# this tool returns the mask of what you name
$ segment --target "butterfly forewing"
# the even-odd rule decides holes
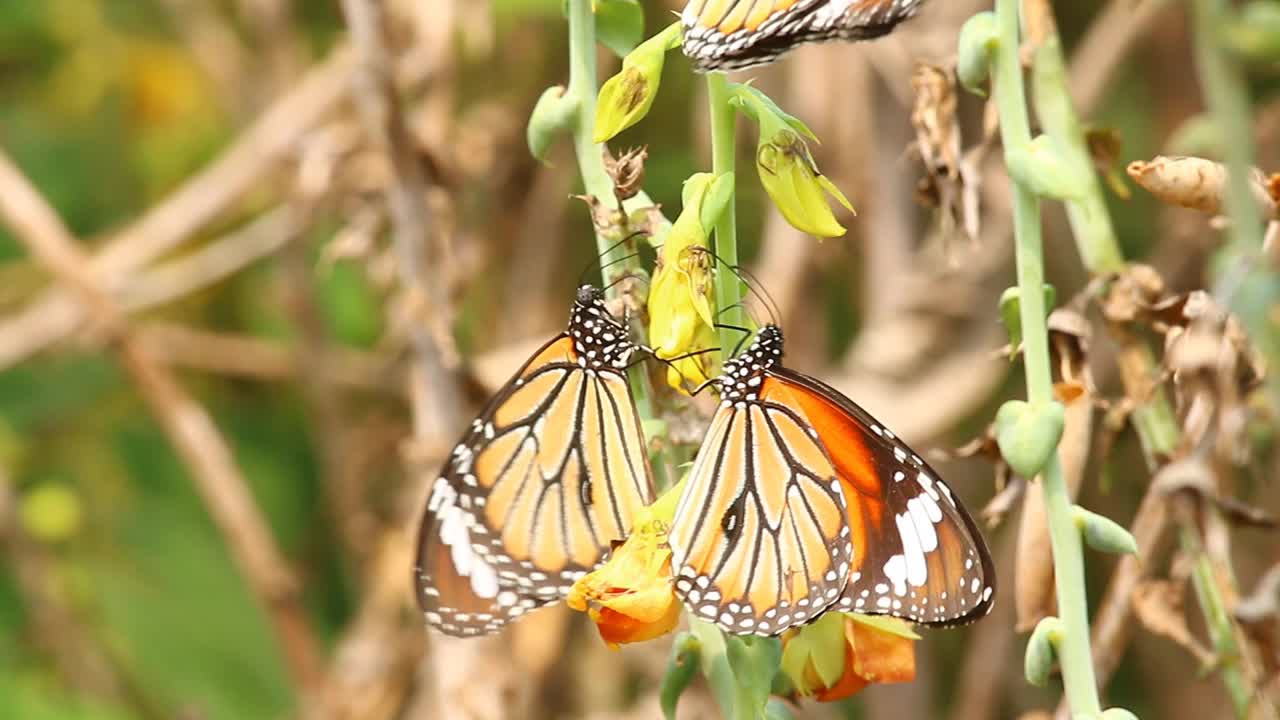
[[[896,25],[914,14],[922,0],[690,0],[681,16],[684,29],[684,52],[699,70],[723,70],[743,68],[764,63],[800,44],[834,38],[854,40],[873,38],[890,32]]]
[[[962,624],[986,615],[993,601],[995,577],[992,561],[975,523],[938,474],[888,429],[843,395],[819,381],[790,370],[778,369],[767,382],[786,382],[821,436],[845,485],[854,550],[851,573],[835,608],[870,614],[887,614],[930,625]]]
[[[676,592],[697,615],[733,633],[771,635],[811,620],[836,601],[846,584],[852,549],[847,525],[844,491],[833,467],[797,406],[758,392],[759,370],[752,370],[757,354],[766,351],[754,346],[737,359],[726,364],[724,373],[738,389],[726,394],[692,468],[674,518],[669,541],[672,548]]]
[[[491,632],[530,609],[563,598],[574,580],[598,564],[613,541],[624,539],[636,510],[652,501],[652,482],[635,406],[623,372],[636,347],[627,342],[623,327],[607,313],[595,288],[581,290],[568,331],[544,345],[494,397],[456,447],[440,478],[433,485],[419,534],[417,576],[419,602],[430,624],[449,634],[470,635]]]

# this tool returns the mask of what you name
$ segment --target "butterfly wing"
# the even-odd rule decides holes
[[[846,521],[844,491],[833,467],[793,403],[781,404],[762,394],[760,401],[721,404],[692,467],[669,533],[676,593],[698,616],[736,634],[773,635],[813,619],[837,599],[846,583],[852,549]]]
[[[575,579],[598,564],[613,540],[624,539],[635,511],[653,500],[652,481],[633,398],[621,369],[592,366],[577,355],[573,338],[563,333],[539,350],[488,404],[455,449],[430,495],[419,535],[417,572],[419,602],[430,624],[449,634],[470,635],[492,632],[530,609],[563,598]]]
[[[788,387],[818,434],[841,479],[845,492],[853,549],[852,570],[835,608],[869,614],[888,614],[931,626],[965,624],[986,615],[993,603],[995,575],[993,562],[975,522],[932,468],[872,416],[836,390],[815,379],[787,369],[776,368],[765,381],[765,388],[778,382]]]
[[[922,0],[690,0],[681,16],[684,29],[684,52],[699,70],[726,70],[743,68],[764,63],[800,44],[839,37],[852,40],[873,38],[888,33],[900,22],[914,14]]]

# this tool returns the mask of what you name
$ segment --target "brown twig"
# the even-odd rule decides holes
[[[167,365],[261,381],[296,381],[302,376],[296,351],[282,343],[247,335],[212,331],[176,324],[156,321],[137,326],[134,333],[147,347],[156,360]],[[318,367],[324,385],[382,394],[392,394],[402,389],[397,362],[369,352],[348,347],[336,346],[308,359]]]
[[[87,257],[55,212],[5,154],[0,154],[0,216],[31,255],[80,296],[80,303],[93,313],[93,320],[112,337],[121,362],[189,468],[201,496],[219,528],[242,574],[275,629],[295,689],[302,700],[312,697],[320,682],[320,648],[299,598],[295,581],[228,447],[208,414],[185,390],[172,375],[125,326],[122,313],[95,276]]]
[[[442,310],[444,306],[440,284],[430,282],[426,270],[426,243],[430,220],[426,199],[427,183],[405,120],[394,80],[392,58],[386,46],[382,4],[368,0],[343,0],[342,6],[359,59],[359,68],[353,79],[353,91],[371,140],[386,152],[392,169],[392,181],[385,193],[390,212],[401,284],[413,313],[408,331],[414,355],[410,384],[416,440],[430,444],[440,442],[460,427],[462,420],[462,402],[452,377],[443,365],[440,353],[426,323],[415,320],[426,315],[427,308]]]

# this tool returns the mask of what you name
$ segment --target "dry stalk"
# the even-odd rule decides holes
[[[201,496],[248,585],[275,630],[296,693],[305,703],[318,690],[321,677],[320,646],[300,601],[296,582],[227,444],[209,415],[125,325],[120,309],[99,282],[87,257],[55,212],[7,156],[0,153],[0,215],[29,253],[79,296],[81,305],[90,311],[95,324],[107,332],[120,361],[188,467]]]

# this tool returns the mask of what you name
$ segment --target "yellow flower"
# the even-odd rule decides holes
[[[715,344],[714,316],[711,307],[713,287],[713,257],[707,249],[707,226],[723,211],[727,192],[731,190],[732,176],[713,177],[706,173],[693,176],[685,184],[683,210],[664,239],[649,293],[649,339],[657,358],[674,361],[668,366],[668,384],[685,393],[687,384],[696,385],[706,381],[712,372],[712,361],[706,355],[689,355]]]
[[[782,667],[800,694],[813,696],[820,701],[827,702],[851,696],[871,683],[890,683],[909,682],[915,678],[914,640],[918,639],[907,622],[893,618],[828,612],[816,622],[784,636]]]
[[[801,231],[820,237],[839,237],[847,231],[836,219],[827,199],[828,194],[851,212],[853,208],[849,201],[829,179],[819,173],[808,147],[801,135],[788,126],[767,137],[762,124],[761,140],[758,146],[756,160],[760,179],[765,190],[788,223]]]
[[[666,52],[679,45],[681,37],[679,21],[638,46],[624,57],[620,72],[607,80],[600,89],[596,103],[593,142],[605,142],[645,117],[652,105],[659,88]]]
[[[667,521],[649,516],[638,522],[631,535],[616,549],[604,565],[581,578],[574,584],[566,600],[570,608],[588,613],[605,642],[615,650],[620,644],[649,640],[672,631],[678,622],[681,608],[672,588],[671,569],[671,552],[667,542]]]

